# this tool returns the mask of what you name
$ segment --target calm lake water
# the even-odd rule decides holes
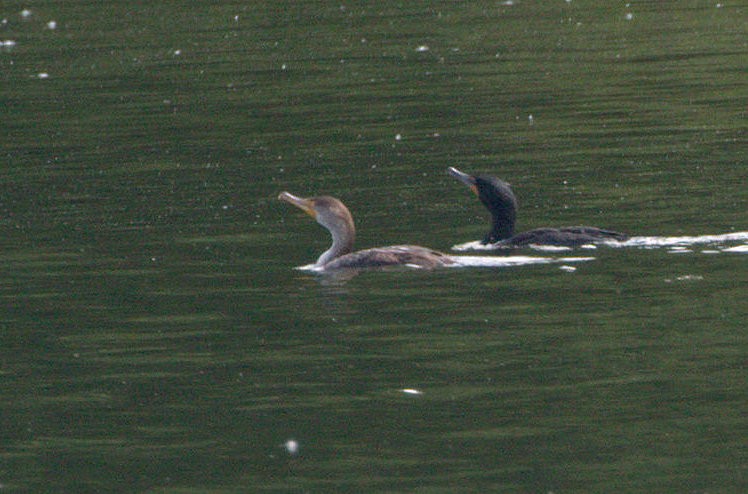
[[[748,332],[748,241],[746,144],[748,5],[743,1],[615,2],[575,0],[454,3],[410,2],[168,2],[4,2],[0,9],[0,90],[3,136],[0,142],[0,404],[0,491],[17,492],[738,492],[748,489]],[[329,243],[328,233],[299,211],[275,199],[282,189],[303,196],[330,194],[343,199],[357,219],[359,248],[410,242],[443,250],[483,237],[489,216],[471,193],[445,173],[448,166],[494,174],[512,183],[520,202],[519,229],[589,223],[650,239],[624,247],[565,252],[524,250],[517,255],[594,258],[585,262],[363,273],[349,280],[333,280],[294,268],[315,261]],[[689,236],[686,242],[656,239]]]

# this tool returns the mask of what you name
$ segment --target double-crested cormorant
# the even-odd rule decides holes
[[[578,246],[588,244],[602,243],[614,241],[625,241],[629,237],[623,233],[586,226],[578,226],[555,228],[539,228],[516,234],[514,232],[518,204],[509,184],[495,177],[482,175],[472,176],[450,166],[449,174],[468,186],[478,197],[485,207],[492,213],[492,226],[490,231],[481,242],[484,245],[492,244],[499,248],[520,247],[530,245]]]
[[[418,246],[402,245],[375,248],[352,252],[355,236],[355,228],[352,215],[344,204],[334,197],[324,196],[305,198],[297,197],[287,192],[282,192],[278,198],[299,208],[311,216],[331,233],[333,242],[331,247],[320,256],[314,266],[324,270],[331,270],[347,268],[363,268],[408,265],[430,269],[456,263],[450,256],[434,250]]]

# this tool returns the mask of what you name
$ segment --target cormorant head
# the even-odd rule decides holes
[[[309,198],[303,198],[295,196],[287,192],[282,192],[277,198],[283,201],[287,202],[299,208],[314,218],[320,224],[332,232],[337,231],[346,230],[350,231],[355,229],[352,216],[347,207],[339,200],[330,196],[321,196]]]
[[[329,231],[333,239],[333,247],[322,255],[317,263],[321,265],[336,257],[351,252],[355,237],[355,227],[351,213],[341,201],[331,196],[320,196],[309,198],[303,198],[295,196],[287,192],[281,192],[277,199],[287,202],[301,209],[312,217]]]
[[[469,175],[450,166],[449,174],[466,185],[477,195],[479,199],[492,215],[492,228],[482,242],[483,244],[493,243],[511,237],[514,232],[518,204],[515,196],[509,184],[493,176],[481,175]]]

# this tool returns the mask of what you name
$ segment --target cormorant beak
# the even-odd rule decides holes
[[[298,197],[293,195],[288,192],[284,191],[279,194],[278,199],[293,205],[299,208],[311,216],[316,219],[317,214],[315,209],[314,209],[312,200]]]
[[[470,188],[475,195],[478,196],[477,184],[475,178],[472,176],[462,172],[457,169],[453,167],[449,167],[448,172],[451,176],[457,179]]]

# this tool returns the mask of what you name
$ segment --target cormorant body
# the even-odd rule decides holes
[[[333,241],[332,246],[319,257],[314,266],[325,271],[340,269],[378,268],[390,266],[415,266],[428,269],[451,265],[455,262],[450,256],[435,250],[413,245],[398,245],[368,249],[352,252],[355,238],[355,227],[351,213],[341,201],[331,196],[321,196],[309,198],[302,198],[283,191],[278,198],[303,210],[329,231]]]
[[[491,229],[481,242],[484,245],[491,245],[497,248],[508,248],[532,245],[545,245],[573,247],[588,244],[625,241],[629,238],[626,234],[610,230],[587,226],[576,226],[556,228],[540,228],[514,234],[518,205],[517,200],[509,184],[493,176],[479,175],[469,175],[450,166],[449,174],[469,187],[478,197],[481,202],[491,213]]]

